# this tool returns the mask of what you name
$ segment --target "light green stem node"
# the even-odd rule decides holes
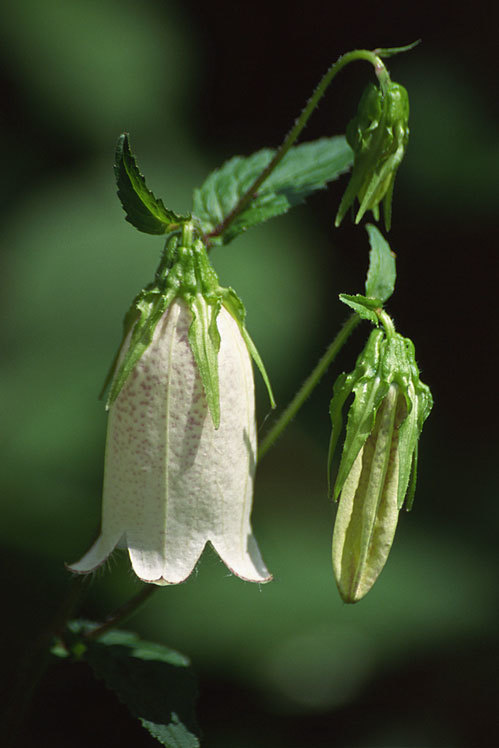
[[[396,335],[394,324],[391,318],[384,309],[379,309],[381,310],[377,310],[377,315],[384,328],[387,338],[387,339],[391,339]]]

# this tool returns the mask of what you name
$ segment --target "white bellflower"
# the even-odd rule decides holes
[[[101,532],[93,546],[79,561],[68,568],[75,572],[88,574],[104,562],[116,547],[127,547],[134,571],[141,580],[161,585],[183,582],[193,570],[206,544],[210,543],[230,570],[244,580],[264,583],[272,578],[262,559],[251,528],[250,519],[256,458],[256,437],[254,383],[250,352],[259,359],[241,323],[232,313],[234,293],[226,296],[230,312],[223,303],[206,303],[203,295],[178,295],[168,304],[153,328],[150,340],[128,374],[110,405],[105,460]],[[130,356],[135,332],[132,326],[125,339],[115,369],[115,382]],[[210,408],[209,387],[215,392],[216,407]],[[203,332],[196,337],[192,335],[195,320]],[[215,338],[213,350],[207,354],[206,350]],[[199,365],[204,355],[211,363]],[[203,377],[203,372],[210,366],[213,370]]]

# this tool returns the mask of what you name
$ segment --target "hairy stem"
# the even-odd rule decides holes
[[[278,165],[295,142],[330,84],[339,71],[349,63],[359,60],[364,60],[372,64],[383,89],[390,80],[386,68],[380,57],[370,50],[354,50],[343,55],[331,66],[322,78],[293,126],[267,166],[255,180],[233,209],[215,229],[204,238],[209,242],[210,238],[222,235],[231,223],[242,213],[255,197],[260,187]]]
[[[158,586],[153,584],[145,584],[140,592],[110,614],[105,622],[85,634],[85,639],[97,639],[109,630],[128,619],[138,611],[147,601],[158,588]]]
[[[284,411],[263,439],[258,451],[259,460],[265,455],[291,421],[308,398],[339,352],[350,335],[361,321],[360,316],[355,313],[348,318],[339,332],[313,370]]]

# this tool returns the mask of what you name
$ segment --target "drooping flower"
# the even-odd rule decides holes
[[[349,183],[341,201],[334,224],[339,226],[348,210],[357,197],[359,204],[359,208],[355,218],[355,223],[359,223],[366,211],[371,210],[375,219],[379,220],[379,204],[383,201],[385,226],[388,231],[391,225],[391,207],[395,176],[405,154],[409,137],[409,101],[406,89],[401,85],[391,81],[385,85],[383,90],[373,84],[369,84],[361,97],[356,115],[347,126],[346,138],[354,153],[354,165]]]
[[[182,582],[190,575],[206,544],[210,543],[232,572],[244,579],[261,583],[272,579],[262,559],[250,523],[256,456],[254,385],[250,352],[260,361],[246,333],[234,292],[218,287],[218,280],[207,260],[205,249],[199,241],[187,247],[175,243],[161,284],[148,288],[136,299],[131,315],[132,323],[121,348],[111,388],[105,462],[101,532],[96,542],[82,559],[69,567],[73,571],[87,574],[103,563],[117,546],[128,548],[133,570],[142,580],[160,585]]]
[[[384,567],[393,541],[400,511],[405,502],[407,510],[411,508],[414,494],[417,468],[418,441],[423,425],[432,407],[432,398],[429,388],[420,381],[412,341],[393,332],[386,337],[382,330],[374,330],[357,361],[355,370],[349,375],[341,374],[336,383],[330,409],[333,428],[330,449],[331,462],[341,427],[341,410],[348,396],[353,392],[355,397],[349,411],[345,441],[334,487],[334,497],[339,503],[334,527],[332,548],[333,568],[339,592],[345,602],[356,603],[370,590]]]

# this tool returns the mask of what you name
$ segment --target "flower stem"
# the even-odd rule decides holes
[[[2,747],[7,748],[14,748],[19,742],[24,721],[33,695],[50,661],[50,647],[53,639],[59,635],[63,638],[64,628],[74,612],[88,584],[90,576],[76,575],[72,580],[67,594],[48,626],[44,628],[28,649],[18,669],[18,677],[11,694],[2,725]],[[111,614],[105,622],[86,634],[86,639],[96,639],[110,629],[132,616],[149,598],[159,588],[153,584],[144,586],[140,592]]]
[[[86,587],[88,579],[78,576],[73,578],[66,596],[47,627],[43,629],[26,650],[17,670],[17,679],[11,692],[4,719],[2,732],[4,748],[11,748],[18,743],[25,718],[33,695],[49,663],[51,642],[64,628],[76,607]]]
[[[258,451],[258,460],[262,458],[272,446],[297,413],[322,378],[350,335],[361,321],[361,317],[355,313],[348,318],[339,332],[313,370],[286,408],[262,441]]]
[[[229,214],[204,238],[208,240],[212,237],[221,236],[227,228],[246,208],[255,197],[259,188],[277,166],[295,142],[307,123],[309,119],[329,85],[340,70],[348,64],[358,60],[365,60],[373,65],[382,89],[386,88],[390,80],[388,72],[382,60],[375,52],[362,49],[349,52],[341,56],[331,66],[322,78],[293,126],[270,162],[242,196]]]
[[[379,319],[383,325],[386,334],[388,339],[391,339],[395,333],[395,329],[393,321],[387,313],[382,309],[377,313]]]
[[[159,587],[153,584],[145,584],[140,592],[110,614],[105,622],[85,634],[85,639],[97,639],[109,630],[128,619],[138,611]]]

